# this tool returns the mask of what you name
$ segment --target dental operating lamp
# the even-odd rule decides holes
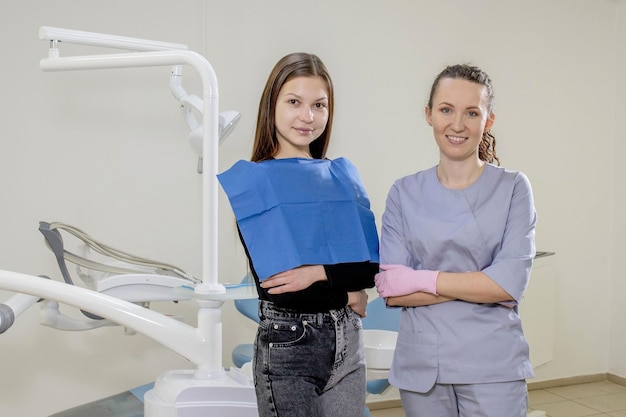
[[[203,173],[202,163],[203,153],[203,128],[194,115],[194,111],[202,114],[202,100],[197,96],[188,94],[182,86],[182,66],[173,66],[171,70],[170,83],[170,89],[174,96],[180,101],[182,115],[190,130],[189,138],[190,146],[199,155],[198,164],[198,172]],[[219,113],[218,130],[219,143],[220,145],[233,130],[240,118],[240,113],[236,111],[224,111]]]

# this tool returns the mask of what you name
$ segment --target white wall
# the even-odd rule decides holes
[[[484,68],[495,82],[498,149],[503,165],[526,172],[533,184],[539,219],[537,234],[538,249],[557,252],[558,286],[555,360],[537,370],[537,380],[609,372],[626,376],[626,340],[619,320],[626,312],[617,291],[625,290],[617,258],[625,233],[623,184],[610,180],[620,174],[611,156],[622,150],[615,125],[624,107],[614,93],[616,82],[624,93],[624,82],[616,74],[615,54],[626,45],[623,23],[616,38],[615,27],[626,15],[623,1],[535,0],[514,4],[492,0],[474,2],[397,0],[381,2],[275,0],[271,2],[189,0],[184,2],[146,0],[97,2],[69,0],[59,4],[41,1],[4,0],[0,17],[4,57],[0,72],[2,78],[0,184],[3,195],[0,247],[0,269],[59,277],[58,270],[37,229],[38,221],[63,221],[80,227],[106,243],[142,255],[177,264],[200,275],[200,177],[195,171],[196,157],[186,143],[187,130],[167,87],[169,69],[154,69],[42,73],[37,62],[46,55],[47,45],[36,36],[39,26],[46,25],[184,43],[207,57],[219,75],[221,108],[242,111],[241,123],[220,150],[221,169],[249,156],[257,103],[263,84],[275,60],[296,49],[317,53],[327,64],[335,81],[337,107],[330,156],[347,155],[360,169],[379,221],[386,194],[395,178],[436,164],[436,148],[422,114],[432,79],[445,64],[470,61]],[[36,306],[19,318],[15,326],[0,337],[0,415],[43,416],[151,381],[164,370],[191,366],[187,362],[141,336],[125,336],[117,328],[70,334],[39,326]],[[220,281],[238,281],[246,269],[228,204],[220,195]],[[224,366],[230,366],[230,346],[250,339],[254,327],[225,304]],[[194,305],[157,305],[158,309],[185,314],[193,325]],[[190,91],[199,84],[191,69],[184,69]],[[626,68],[623,55],[618,61],[619,69]]]
[[[623,139],[623,123],[626,106],[624,99],[626,95],[626,81],[624,75],[626,71],[626,27],[623,23],[626,19],[626,2],[622,1],[617,4],[617,10],[615,14],[617,41],[616,55],[615,116],[614,154],[613,161],[615,168],[612,178],[614,190],[614,228],[612,241],[613,245],[612,251],[615,255],[612,260],[612,273],[610,305],[611,306],[610,321],[609,370],[621,376],[626,376],[626,362],[625,358],[626,346],[626,333],[624,325],[624,317],[626,317],[626,304],[623,299],[626,292],[626,279],[624,279],[624,259],[623,255],[626,250],[626,223],[624,216],[626,209],[626,183],[623,177],[623,157],[626,151],[626,145]]]

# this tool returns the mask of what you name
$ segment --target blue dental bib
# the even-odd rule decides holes
[[[259,277],[263,280],[277,273],[304,265],[314,265],[369,261],[378,263],[378,236],[370,203],[357,171],[353,164],[343,157],[335,160],[295,158],[288,158],[259,162],[239,161],[217,178],[228,197],[244,241]]]

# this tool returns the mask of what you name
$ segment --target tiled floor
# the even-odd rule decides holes
[[[406,416],[402,408],[389,408],[385,409],[373,410],[370,412],[372,417],[404,417]]]
[[[611,417],[626,417],[626,387],[606,381],[537,390],[529,391],[529,412],[536,410],[545,411],[547,417],[596,417],[600,416]],[[401,408],[389,408],[371,411],[372,417],[406,417]]]

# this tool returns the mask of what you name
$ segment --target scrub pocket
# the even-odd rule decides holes
[[[437,379],[438,371],[438,338],[436,333],[413,333],[400,331],[395,350],[389,377],[390,383],[400,389],[422,393],[429,391],[434,385]]]

